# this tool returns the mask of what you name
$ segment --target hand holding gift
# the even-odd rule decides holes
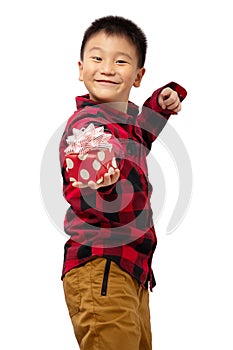
[[[114,152],[111,145],[108,141],[112,135],[104,133],[104,127],[96,127],[96,129],[92,123],[86,128],[78,129],[73,129],[73,135],[67,137],[68,146],[65,150],[66,155],[65,158],[65,174],[67,181],[70,181],[74,187],[84,188],[89,186],[94,189],[105,186],[109,186],[117,181],[120,175],[120,172],[117,166]]]

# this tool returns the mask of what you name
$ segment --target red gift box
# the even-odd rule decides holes
[[[73,128],[73,135],[68,136],[67,141],[69,145],[65,150],[66,153],[64,166],[66,170],[65,172],[66,180],[73,182],[80,182],[86,185],[89,181],[93,181],[99,184],[103,181],[105,173],[113,174],[117,166],[114,152],[112,149],[112,145],[108,143],[108,141],[112,135],[104,132],[104,127],[95,127],[93,123],[90,123],[86,128],[78,129]]]
[[[114,152],[112,149],[106,148],[108,149],[95,149],[91,150],[87,153],[82,154],[72,153],[65,155],[65,161],[66,177],[68,181],[75,182],[73,181],[80,182],[86,185],[89,181],[93,181],[99,184],[103,181],[105,173],[113,174],[115,169],[117,169],[117,165]]]

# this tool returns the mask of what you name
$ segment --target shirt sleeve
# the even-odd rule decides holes
[[[147,148],[149,153],[153,142],[158,136],[166,124],[169,118],[173,114],[178,114],[175,112],[173,112],[167,109],[163,110],[158,103],[158,99],[159,95],[164,88],[169,87],[178,93],[181,102],[186,98],[187,92],[182,86],[174,82],[171,82],[158,89],[144,102],[141,113],[138,116],[138,123],[142,130],[142,133],[144,144]]]

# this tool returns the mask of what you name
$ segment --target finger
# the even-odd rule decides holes
[[[178,95],[175,91],[171,91],[173,92],[168,96],[164,96],[164,102],[166,105],[166,107],[170,106],[175,103],[178,102],[180,102]]]
[[[161,92],[161,94],[165,100],[166,99],[169,98],[171,95],[172,94],[174,93],[174,90],[170,89],[172,88],[166,87],[168,88],[164,88]]]
[[[178,107],[172,110],[177,113],[181,111],[182,107],[181,103],[177,106]]]
[[[98,187],[103,187],[108,186],[113,184],[118,180],[120,175],[120,171],[119,169],[115,169],[113,174],[112,175],[108,173],[107,172],[104,176],[104,180],[100,185],[99,183]]]
[[[166,109],[166,104],[164,102],[164,98],[162,94],[160,94],[158,98],[158,103],[159,105],[162,109]]]
[[[178,100],[173,103],[169,105],[167,105],[167,109],[171,110],[175,110],[180,108],[181,106],[181,104],[179,100]]]
[[[173,90],[171,88],[167,87],[168,88],[163,89],[159,96],[158,102],[161,102],[159,103],[162,108],[165,109],[167,108],[167,106],[175,102],[176,98],[178,97],[177,93]]]
[[[111,182],[113,183],[117,182],[120,176],[120,170],[119,169],[115,169],[113,176],[112,174]]]
[[[93,181],[89,181],[88,184],[88,186],[92,189],[96,189],[100,186],[98,184]]]
[[[105,173],[104,176],[104,180],[99,184],[95,183],[94,181],[90,181],[88,182],[88,186],[92,189],[98,189],[99,187],[103,187],[108,186],[116,182],[118,179],[120,175],[120,171],[119,169],[115,169],[113,174]]]
[[[104,182],[100,185],[104,186],[108,186],[111,185],[111,175],[109,173],[105,173],[104,176]]]
[[[90,181],[88,182],[88,186],[92,189],[98,189],[100,187],[104,187],[110,185],[111,185],[111,181],[110,174],[106,173],[105,175],[104,173],[104,180],[99,184],[95,183],[94,181]]]
[[[88,185],[81,182],[77,182],[75,180],[72,184],[73,187],[80,188],[84,188],[88,187]]]

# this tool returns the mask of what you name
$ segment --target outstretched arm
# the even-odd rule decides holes
[[[156,90],[147,100],[146,100],[138,117],[138,125],[142,128],[142,132],[144,144],[147,147],[148,151],[151,149],[152,143],[158,136],[166,124],[169,117],[173,114],[177,114],[181,109],[181,103],[187,95],[187,91],[181,86],[174,82],[172,82]]]

